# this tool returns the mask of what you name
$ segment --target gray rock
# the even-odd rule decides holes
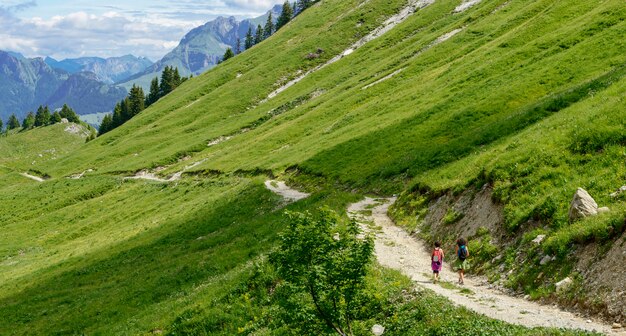
[[[581,188],[578,188],[576,192],[570,205],[569,214],[569,220],[572,221],[582,218],[595,215],[597,214],[598,206],[594,199],[590,196],[588,192]]]
[[[552,261],[552,257],[548,255],[547,255],[543,257],[540,262],[540,265],[544,265],[551,261]]]
[[[610,194],[610,196],[614,198],[620,195],[621,193],[626,192],[626,185],[621,187],[615,192]]]
[[[622,327],[622,325],[618,323],[613,323],[612,325],[612,329],[621,329]]]
[[[373,334],[379,336],[377,335],[382,335],[384,333],[385,329],[384,327],[378,324],[375,324],[372,328],[371,330]]]
[[[601,207],[597,209],[597,213],[599,214],[601,213],[605,213],[610,212],[610,209],[607,207]]]
[[[536,237],[536,238],[532,240],[532,242],[537,244],[541,244],[541,242],[545,239],[546,235],[545,234],[541,234]]]
[[[567,277],[566,278],[560,281],[555,284],[557,293],[560,292],[567,290],[573,283],[573,281],[571,278]]]

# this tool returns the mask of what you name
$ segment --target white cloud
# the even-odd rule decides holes
[[[253,17],[263,13],[281,0],[151,0],[108,0],[107,5],[97,4],[86,5],[86,2],[78,0],[63,0],[52,4],[44,2],[37,6],[37,1],[5,0],[0,2],[0,49],[19,52],[29,57],[40,56],[51,56],[58,59],[77,57],[83,55],[105,57],[125,55],[131,53],[137,56],[146,56],[156,61],[177,45],[182,37],[192,29],[220,15],[224,16]]]
[[[103,57],[116,56],[131,53],[140,56],[147,56],[154,60],[158,59],[178,44],[179,40],[191,29],[204,23],[200,21],[191,21],[175,20],[156,14],[141,17],[133,16],[111,11],[98,15],[85,13],[81,11],[67,14],[63,16],[59,15],[46,19],[39,17],[35,17],[13,21],[11,25],[6,25],[0,22],[0,30],[5,32],[0,40],[0,50],[9,50],[19,52],[29,56],[51,56],[58,58],[75,57],[79,55],[93,55]]]

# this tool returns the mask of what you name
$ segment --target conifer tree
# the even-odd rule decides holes
[[[285,25],[292,19],[293,15],[293,10],[289,1],[285,1],[283,5],[281,14],[277,20],[276,25],[276,30],[278,30]]]
[[[35,121],[35,116],[33,112],[29,112],[25,118],[22,123],[22,129],[24,130],[28,130],[34,127]]]
[[[225,61],[235,56],[231,48],[227,48],[227,49],[223,57],[222,61]]]
[[[147,97],[146,96],[146,101],[145,106],[147,107],[153,104],[160,98],[159,95],[159,82],[158,77],[156,77],[151,81],[150,90],[150,91]]]
[[[272,14],[273,13],[269,12],[268,18],[265,26],[263,30],[264,34],[264,39],[266,39],[270,37],[274,32],[275,31],[275,27],[273,21]]]
[[[113,124],[112,116],[111,114],[107,114],[103,119],[99,128],[98,135],[102,135],[106,133],[112,129],[112,122]]]
[[[130,91],[128,98],[128,105],[129,110],[128,111],[129,119],[136,115],[145,109],[145,96],[143,90],[140,86],[133,85]]]
[[[15,115],[16,114],[12,114],[9,118],[8,120],[7,127],[7,131],[10,130],[16,129],[20,127],[20,123],[18,119]]]
[[[67,104],[64,104],[60,112],[61,117],[66,119],[70,122],[78,123],[80,121],[77,114],[76,114],[74,110],[70,108]]]
[[[115,128],[119,126],[124,122],[122,114],[122,109],[123,101],[121,101],[115,106],[112,118],[111,126],[110,126],[109,130]]]
[[[180,85],[181,81],[181,77],[179,73],[179,71],[177,67],[175,68],[172,66],[171,68],[173,72],[172,73],[172,85],[173,89],[177,88]]]
[[[237,38],[235,46],[235,50],[234,52],[236,55],[241,53],[242,49],[241,51],[242,44],[241,46],[241,39],[239,38]]]
[[[50,119],[51,117],[48,106],[44,107],[40,105],[36,113],[34,126],[37,127],[46,126],[50,124]]]
[[[51,115],[50,121],[52,125],[53,124],[60,123],[62,118],[59,113],[60,112],[56,111]]]
[[[120,103],[121,110],[121,114],[120,125],[124,123],[131,118],[132,118],[132,114],[130,105],[130,101],[129,97],[124,98]]]
[[[297,10],[299,14],[300,13],[311,6],[315,2],[312,0],[298,0],[298,6]]]
[[[161,76],[160,97],[162,97],[166,95],[172,91],[175,87],[174,86],[174,74],[173,70],[170,66],[166,66],[163,71]]]
[[[263,27],[259,24],[257,27],[254,40],[254,44],[256,45],[262,42],[264,34]]]
[[[250,49],[254,44],[254,38],[252,32],[252,26],[249,26],[245,39],[244,46],[246,50]]]

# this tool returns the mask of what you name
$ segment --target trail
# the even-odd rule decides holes
[[[444,260],[444,269],[441,274],[441,284],[433,284],[430,260],[430,248],[426,248],[423,242],[413,238],[401,228],[395,226],[387,214],[389,208],[397,198],[382,198],[376,199],[368,197],[361,201],[350,205],[347,210],[349,217],[357,221],[367,231],[376,231],[375,254],[379,263],[384,266],[398,270],[412,279],[416,285],[429,289],[447,298],[457,305],[465,307],[482,315],[509,323],[530,327],[546,327],[572,329],[600,332],[609,335],[626,336],[624,329],[614,329],[610,326],[577,316],[572,313],[561,310],[556,307],[543,305],[520,298],[512,297],[491,288],[485,278],[476,276],[466,276],[465,283],[462,287],[454,285],[459,276],[449,268],[449,261],[455,257],[447,256]],[[293,201],[310,196],[290,188],[284,182],[266,181],[265,184],[268,189],[282,196],[288,201]]]
[[[204,159],[184,167],[183,170],[177,172],[173,174],[168,178],[163,178],[159,177],[156,173],[168,168],[166,167],[162,167],[156,171],[152,172],[147,170],[142,170],[138,172],[133,176],[126,177],[123,179],[140,179],[160,182],[164,183],[177,181],[181,179],[183,174],[187,171],[207,161],[207,159]]]
[[[406,6],[403,8],[396,14],[387,19],[383,24],[375,29],[367,35],[356,42],[348,48],[325,63],[310,70],[290,81],[269,94],[261,103],[273,98],[290,87],[298,83],[311,74],[318,71],[323,68],[334,63],[351,54],[357,49],[381,36],[392,29],[396,26],[404,21],[419,9],[423,8],[433,3],[436,0],[409,0]]]
[[[42,178],[28,174],[29,173],[21,173],[20,175],[38,182],[43,182],[46,181]]]
[[[362,224],[371,223],[380,228],[380,232],[376,232],[375,253],[379,263],[384,266],[399,270],[413,280],[419,286],[430,289],[438,294],[446,297],[456,304],[467,308],[483,315],[509,323],[521,325],[528,327],[548,327],[572,329],[601,332],[609,335],[626,335],[624,331],[613,330],[610,326],[582,318],[554,307],[540,304],[519,298],[509,296],[489,287],[486,278],[472,276],[466,277],[465,284],[461,288],[454,285],[458,279],[458,275],[450,269],[448,261],[455,260],[448,254],[444,260],[444,269],[441,274],[442,282],[447,282],[446,288],[432,283],[432,274],[430,262],[430,248],[426,248],[423,242],[413,238],[404,230],[395,226],[387,214],[389,206],[395,202],[395,198],[383,199],[366,198],[362,201],[349,206],[348,211],[349,216]]]
[[[301,192],[288,187],[285,182],[281,181],[268,180],[265,183],[266,188],[275,193],[283,197],[287,202],[294,202],[306,198],[310,196],[310,194]]]

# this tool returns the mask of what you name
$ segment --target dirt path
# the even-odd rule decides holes
[[[418,285],[432,290],[438,294],[446,297],[456,304],[462,306],[489,317],[510,323],[531,327],[549,327],[573,329],[602,332],[608,335],[626,335],[622,330],[614,330],[609,326],[589,320],[578,317],[571,313],[562,311],[557,308],[509,296],[489,287],[486,279],[479,277],[467,277],[462,288],[454,285],[459,276],[450,269],[444,258],[444,270],[441,275],[443,284],[434,285],[431,279],[430,256],[429,251],[422,242],[408,235],[403,229],[396,227],[387,215],[388,208],[396,199],[377,199],[367,198],[362,201],[351,205],[348,209],[348,215],[361,223],[373,223],[378,230],[375,245],[375,252],[378,260],[381,265],[399,270],[412,279]],[[448,257],[448,261],[453,259]]]
[[[42,182],[46,181],[42,178],[28,174],[29,173],[23,173],[19,174],[27,178],[34,180],[38,182]]]
[[[126,177],[123,179],[138,179],[154,181],[165,183],[170,182],[174,182],[180,180],[185,172],[207,161],[207,159],[204,159],[184,167],[183,170],[177,172],[173,174],[168,178],[162,178],[157,175],[158,172],[167,169],[167,167],[160,167],[154,171],[142,170],[138,172],[132,176]]]
[[[367,231],[376,230],[375,251],[378,262],[383,266],[399,270],[413,280],[417,285],[431,290],[447,298],[457,305],[463,306],[480,314],[509,323],[530,327],[551,327],[601,332],[608,335],[626,335],[624,329],[614,330],[610,326],[574,315],[552,306],[547,306],[507,295],[489,287],[488,282],[483,277],[467,276],[462,287],[455,285],[458,277],[450,268],[447,261],[453,258],[444,259],[444,270],[441,274],[441,284],[433,284],[430,263],[430,250],[420,241],[412,237],[404,230],[395,226],[387,214],[389,207],[395,202],[396,198],[383,198],[379,199],[365,198],[364,200],[350,205],[347,210],[349,216],[359,222]],[[265,187],[290,201],[298,200],[310,196],[290,188],[283,182],[266,180]]]
[[[396,26],[404,21],[419,9],[423,8],[433,3],[436,0],[409,0],[404,8],[403,8],[396,14],[392,16],[367,35],[356,42],[348,48],[325,63],[310,70],[290,81],[269,94],[267,98],[261,102],[264,102],[275,97],[282,92],[301,81],[312,73],[316,72],[325,67],[334,63],[351,54],[357,49],[379,37],[392,29]]]
[[[294,202],[306,198],[310,196],[310,194],[305,193],[289,188],[284,181],[267,180],[265,183],[266,188],[275,193],[283,197],[287,202]]]

